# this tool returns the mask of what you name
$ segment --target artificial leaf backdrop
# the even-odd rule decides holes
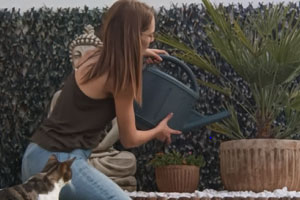
[[[0,188],[6,187],[20,183],[20,171],[22,157],[31,135],[46,116],[52,95],[61,87],[63,80],[72,70],[68,52],[68,45],[76,36],[82,33],[85,24],[90,24],[96,27],[100,27],[102,14],[105,8],[93,9],[86,7],[83,9],[69,8],[54,10],[47,8],[29,10],[23,13],[14,9],[10,10],[4,9],[0,10],[0,142]],[[203,127],[173,138],[173,143],[167,148],[155,140],[131,151],[136,155],[138,166],[136,176],[138,183],[138,190],[151,191],[157,190],[154,179],[154,169],[148,164],[155,153],[164,150],[176,149],[182,153],[191,152],[203,155],[207,165],[201,169],[201,175],[199,190],[208,188],[217,189],[222,189],[222,185],[219,170],[218,150],[220,141],[227,139]],[[162,7],[157,14],[157,30],[169,34],[174,34],[187,44],[193,46],[200,54],[204,54],[217,59],[216,63],[227,78],[234,81],[238,87],[242,88],[245,94],[249,93],[247,86],[241,78],[220,57],[213,49],[204,31],[204,26],[210,23],[202,6],[194,4],[175,5],[168,9]],[[201,85],[199,93],[200,97],[195,108],[199,112],[206,115],[215,113],[222,108],[222,103],[225,99],[224,95]],[[235,7],[231,6],[225,8],[235,16],[242,20],[255,11],[261,11],[265,9],[264,4],[254,9],[250,4],[245,9],[240,5]],[[161,68],[189,85],[186,75],[171,64],[166,63]],[[200,70],[193,66],[189,66],[200,80],[211,83],[216,83],[221,81],[211,75]],[[254,125],[248,122],[247,116],[237,110],[238,118],[244,125],[245,132],[251,135],[255,129]],[[169,47],[155,41],[153,47],[169,49]],[[299,5],[291,4],[290,10],[297,10],[296,15],[299,15]],[[121,145],[117,144],[118,148],[122,149]],[[172,55],[173,50],[169,50]]]

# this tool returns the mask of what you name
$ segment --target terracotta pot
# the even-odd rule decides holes
[[[244,139],[242,140],[237,140],[222,142],[220,148],[220,168],[221,176],[225,189],[233,191],[249,191],[260,192],[264,190],[272,191],[276,189],[281,189],[286,186],[290,191],[293,190],[300,191],[300,141],[294,140],[272,139]]]
[[[155,169],[156,183],[159,191],[162,192],[193,192],[198,188],[199,180],[199,167],[190,165],[169,165],[167,166],[156,167]]]

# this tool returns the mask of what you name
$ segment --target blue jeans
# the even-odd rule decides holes
[[[127,194],[115,183],[112,180],[96,169],[88,164],[87,160],[91,152],[90,150],[77,149],[69,153],[65,152],[51,152],[42,148],[34,143],[30,143],[25,152],[22,162],[22,180],[23,182],[33,175],[40,172],[44,167],[50,155],[55,154],[60,162],[64,161],[71,158],[76,157],[76,158],[71,167],[72,169],[72,178],[71,183],[63,187],[60,193],[60,200],[130,200]]]

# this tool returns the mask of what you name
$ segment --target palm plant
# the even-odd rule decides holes
[[[227,13],[223,7],[215,7],[207,0],[202,0],[211,21],[206,27],[206,33],[213,47],[221,56],[243,79],[247,83],[253,99],[254,103],[250,102],[246,97],[244,103],[239,105],[242,109],[256,125],[256,138],[291,138],[300,132],[300,99],[299,86],[295,80],[300,74],[300,32],[298,28],[300,18],[296,19],[295,12],[290,15],[288,6],[286,7],[281,4],[272,7],[268,7],[262,12],[254,13],[250,16],[242,23]],[[174,37],[163,34],[159,34],[156,39],[179,50],[175,55],[185,61],[211,73],[216,76],[226,79],[219,69],[207,55],[200,55],[192,48],[180,42]],[[231,118],[226,119],[219,123],[213,124],[209,128],[217,132],[224,134],[233,139],[245,138],[239,122],[237,114],[232,102],[227,102],[226,107],[231,113]],[[199,80],[199,83],[230,95],[230,94],[218,86]],[[236,87],[234,83],[229,81],[232,90],[239,91],[243,95],[239,88]],[[279,117],[284,118],[284,123],[276,123]]]

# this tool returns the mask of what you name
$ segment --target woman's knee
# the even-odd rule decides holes
[[[80,199],[97,199],[102,200],[100,199],[107,200],[128,200],[130,199],[124,191],[116,184],[110,179],[106,176],[91,166],[84,160],[75,160],[72,166],[72,177],[71,184],[66,185],[62,190],[60,194],[60,200],[64,200],[73,199],[71,200]]]
[[[43,168],[47,161],[50,154],[45,151],[37,145],[33,143],[30,143],[26,149],[24,155],[22,159],[21,173],[21,177],[23,182],[35,174],[40,172]]]

